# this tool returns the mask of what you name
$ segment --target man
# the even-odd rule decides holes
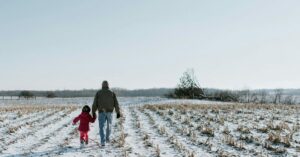
[[[96,114],[97,109],[99,113],[98,119],[99,123],[100,135],[101,142],[101,146],[105,146],[105,142],[109,142],[110,138],[109,137],[111,132],[112,118],[112,113],[115,108],[117,114],[117,118],[120,118],[120,110],[119,106],[115,93],[110,90],[109,89],[109,85],[107,81],[103,81],[102,85],[102,89],[97,92],[95,96],[93,104],[92,109],[93,116],[97,115]],[[106,135],[105,137],[104,131],[104,127],[105,123],[107,124],[106,129]]]

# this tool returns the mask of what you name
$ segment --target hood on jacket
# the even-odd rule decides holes
[[[102,83],[102,89],[109,89],[109,86],[108,81],[104,80]]]

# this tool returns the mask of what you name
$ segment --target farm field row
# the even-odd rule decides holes
[[[189,157],[200,156],[300,156],[300,106],[268,105],[246,104],[231,104],[190,102],[177,100],[169,100],[162,102],[149,102],[130,105],[130,101],[120,101],[123,117],[117,120],[114,113],[111,142],[104,147],[99,146],[99,136],[98,121],[92,124],[89,134],[90,141],[88,145],[83,148],[79,148],[79,138],[77,127],[72,125],[72,119],[80,113],[82,105],[78,104],[74,105],[9,105],[0,107],[0,133],[5,136],[0,136],[0,156],[11,157],[24,156],[22,155],[33,156],[134,156],[138,157],[167,156],[185,156]]]

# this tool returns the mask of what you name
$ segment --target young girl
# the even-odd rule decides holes
[[[90,110],[91,110],[89,106],[85,105],[82,109],[82,113],[76,117],[73,121],[73,125],[75,125],[79,120],[80,122],[80,124],[78,129],[80,132],[80,142],[81,148],[83,145],[85,141],[85,144],[88,144],[88,138],[89,124],[90,122],[93,123],[95,122],[96,116],[96,115],[92,117],[90,114]]]

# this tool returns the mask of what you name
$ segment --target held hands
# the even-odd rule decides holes
[[[96,117],[96,113],[93,113],[92,117],[93,115],[93,118]]]

